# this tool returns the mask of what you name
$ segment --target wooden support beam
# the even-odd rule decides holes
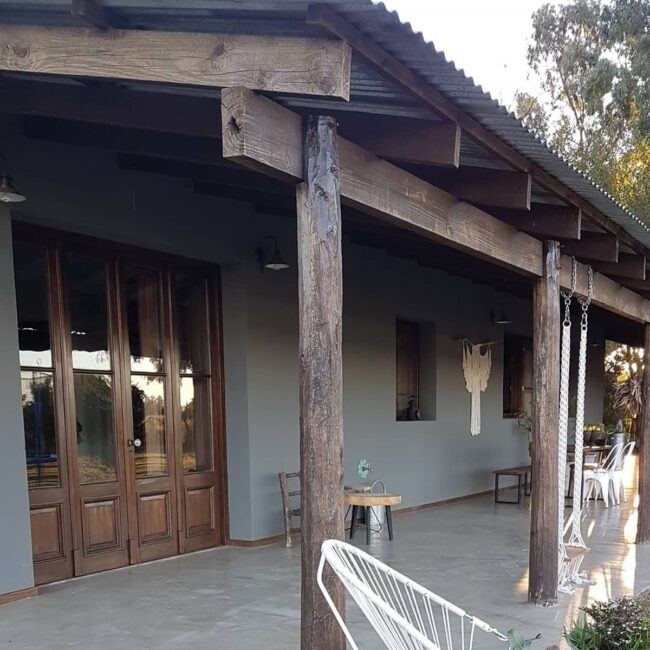
[[[351,51],[348,44],[340,40],[308,38],[128,30],[111,30],[103,32],[87,28],[22,26],[3,24],[0,28],[0,69],[44,74],[130,80],[204,86],[219,88],[242,86],[267,91],[349,98]]]
[[[650,292],[650,277],[643,280],[631,278],[621,278],[616,280],[616,282],[619,282],[630,289],[644,294]]]
[[[541,243],[526,234],[519,232],[470,204],[459,201],[456,197],[399,168],[350,142],[339,137],[339,153],[341,165],[341,195],[346,204],[461,250],[475,254],[507,268],[515,268],[532,275],[541,275]],[[230,89],[222,91],[223,158],[238,161],[254,169],[295,182],[303,179],[301,148],[296,147],[302,127],[302,118],[287,109],[246,89]]]
[[[600,272],[618,278],[624,281],[628,279],[645,280],[646,276],[646,256],[627,253],[619,253],[618,263],[593,261],[592,266]]]
[[[342,386],[342,276],[340,183],[335,120],[330,117],[309,118],[304,144],[305,182],[297,186],[299,301],[301,467],[301,547],[302,569],[301,596],[301,647],[306,650],[345,650],[345,638],[317,584],[317,574],[322,542],[328,539],[344,539],[343,492],[343,409]],[[329,570],[325,579],[338,611],[344,612],[344,587]]]
[[[619,244],[618,240],[615,236],[608,234],[604,234],[587,231],[582,231],[579,241],[564,241],[562,244],[562,250],[564,254],[584,259],[614,263],[617,263],[619,258]]]
[[[430,121],[380,116],[352,114],[339,118],[339,134],[381,157],[392,160],[444,167],[457,168],[459,164],[461,129],[456,123],[449,121]]]
[[[101,30],[105,30],[118,25],[107,9],[96,0],[72,0],[71,7],[71,15],[80,19],[94,27]]]
[[[636,542],[641,545],[650,542],[650,323],[646,323],[644,330],[644,371],[642,405],[638,432],[639,436],[639,477],[638,481],[639,489],[639,499],[638,518]]]
[[[521,230],[536,237],[570,240],[578,240],[581,236],[581,221],[582,217],[581,210],[577,208],[537,203],[533,203],[529,212],[507,210],[503,209],[493,212],[500,219]]]
[[[650,320],[650,301],[631,290],[623,286],[613,279],[595,271],[593,278],[593,292],[592,303],[618,315],[643,323]],[[577,270],[576,297],[586,297],[588,292],[588,268],[586,264],[578,263]],[[571,260],[570,256],[562,255],[561,260],[561,273],[560,277],[561,287],[567,290],[571,285]]]
[[[548,606],[557,604],[558,570],[558,513],[559,503],[558,480],[559,410],[560,332],[561,328],[560,305],[560,262],[559,243],[551,241],[544,243],[544,271],[542,277],[535,281],[533,296],[533,360],[534,386],[532,424],[533,433],[532,474],[534,478],[531,497],[531,521],[529,571],[529,601],[537,605]]]
[[[528,173],[470,167],[461,167],[458,172],[454,172],[447,188],[450,192],[459,198],[474,204],[515,209],[529,211],[531,206],[531,178]]]
[[[339,137],[338,144],[341,172],[341,197],[345,202],[361,211],[417,233],[423,236],[528,276],[542,277],[542,243],[475,207],[460,201],[446,192]],[[300,144],[302,124],[300,116],[270,100],[245,89],[235,88],[222,91],[223,154],[225,158],[289,182],[300,182],[303,178],[303,156]],[[599,274],[595,274],[593,303],[640,322],[650,321],[650,302]],[[571,286],[571,265],[568,256],[562,270],[564,289]],[[579,294],[586,295],[586,266],[579,265]]]
[[[378,72],[406,90],[420,101],[424,102],[440,116],[458,123],[466,134],[475,141],[497,155],[515,169],[530,173],[535,181],[572,205],[579,208],[592,219],[607,231],[618,236],[620,240],[639,252],[644,252],[644,247],[623,229],[608,218],[542,168],[492,133],[460,107],[449,99],[364,33],[324,4],[309,4],[306,22],[321,26],[333,35],[346,41],[354,48],[355,52],[376,68]]]
[[[130,128],[176,134],[185,134],[198,137],[221,138],[221,127],[218,115],[220,100],[215,97],[201,97],[131,90],[110,84],[98,84],[93,87],[2,78],[0,82],[0,112],[52,118],[110,126]]]

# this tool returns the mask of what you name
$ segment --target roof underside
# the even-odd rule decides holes
[[[395,12],[390,12],[381,4],[373,4],[372,0],[329,0],[328,4],[338,13],[455,103],[488,130],[555,178],[621,227],[646,247],[650,248],[650,229],[528,131],[516,118],[449,61],[408,24],[402,24]],[[316,35],[317,29],[306,24],[305,16],[309,0],[101,0],[101,4],[109,10],[116,23],[134,29],[278,35]],[[279,101],[296,108],[364,112],[437,120],[435,115],[400,88],[396,87],[354,54],[350,103],[324,98],[277,96]],[[70,13],[70,0],[0,0],[0,22],[59,26],[80,24]],[[503,164],[497,157],[464,136],[461,145],[461,164],[499,167]],[[174,87],[172,91],[203,95],[217,95],[217,90]],[[533,185],[533,199],[542,202],[551,200],[546,190]],[[148,89],[144,84],[125,84],[141,90]]]

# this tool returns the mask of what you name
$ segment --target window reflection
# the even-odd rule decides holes
[[[52,367],[52,355],[50,337],[50,327],[48,310],[46,256],[45,251],[35,246],[21,243],[14,243],[14,261],[20,361],[21,366],[45,368]]]
[[[103,260],[76,254],[68,253],[65,257],[64,273],[69,312],[72,349],[72,361],[74,369],[99,370],[110,370],[111,362],[108,345],[108,324],[106,264]]]
[[[176,274],[175,279],[175,301],[177,334],[179,351],[179,369],[182,374],[204,374],[209,372],[209,362],[208,323],[206,285],[205,279],[187,274]]]
[[[180,384],[181,418],[181,429],[183,453],[183,466],[185,472],[205,471],[211,469],[212,444],[211,446],[212,434],[210,403],[210,380],[206,378],[183,377]]]
[[[158,373],[163,372],[163,351],[161,329],[162,318],[160,306],[160,279],[158,271],[131,267],[127,267],[125,274],[125,287],[127,307],[128,334],[131,359],[131,371],[136,372],[147,372]]]
[[[36,488],[59,486],[59,477],[55,421],[54,396],[54,376],[52,372],[23,371],[21,375],[21,388],[27,464],[28,485],[30,489]]]
[[[136,474],[139,478],[164,475],[168,473],[167,462],[165,411],[164,396],[164,381],[162,377],[150,376],[131,376],[131,386],[133,421],[133,439],[140,442],[139,446],[134,446]]]
[[[77,448],[80,483],[95,483],[116,480],[114,427],[113,418],[113,401],[112,378],[108,375],[81,373],[75,373],[74,381],[75,393]]]

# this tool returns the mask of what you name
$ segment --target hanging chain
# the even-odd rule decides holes
[[[581,323],[581,328],[583,331],[587,331],[588,325],[588,311],[593,295],[593,270],[591,266],[588,266],[588,285],[587,296],[583,299],[578,300],[582,308]]]
[[[572,257],[572,263],[571,286],[570,290],[567,292],[562,291],[561,294],[564,300],[565,310],[563,324],[565,326],[569,326],[571,321],[570,318],[570,309],[571,301],[575,293],[577,281],[577,261],[575,257]]]

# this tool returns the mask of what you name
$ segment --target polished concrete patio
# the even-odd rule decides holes
[[[298,648],[299,633],[299,549],[276,545],[255,549],[223,548],[74,580],[45,588],[39,597],[0,607],[0,648],[19,650],[77,648],[104,650],[176,649],[183,648],[221,650]],[[588,602],[638,592],[650,586],[650,546],[634,547],[636,513],[632,491],[627,504],[606,510],[601,503],[591,505],[584,528],[592,551],[583,566],[596,584],[579,589],[573,596],[562,596],[559,608],[541,609],[526,605],[528,536],[528,505],[495,505],[489,496],[396,518],[396,541],[373,541],[371,553],[500,629],[514,627],[531,636],[540,631],[544,638],[533,647],[542,649],[559,642],[563,626]],[[358,632],[362,648],[379,648],[378,642],[355,612],[350,612],[353,629]],[[500,647],[490,639],[485,647]],[[635,479],[630,470],[629,485]]]

